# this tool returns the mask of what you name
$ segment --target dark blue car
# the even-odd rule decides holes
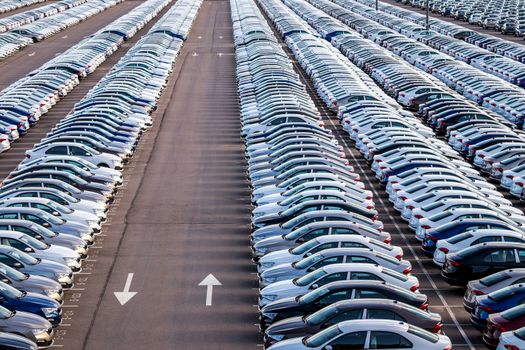
[[[11,311],[23,311],[35,314],[45,318],[54,326],[59,326],[61,319],[61,308],[59,303],[51,298],[40,294],[21,291],[3,282],[0,282],[0,304]]]
[[[489,314],[502,312],[518,305],[525,303],[525,284],[516,284],[501,289],[483,296],[478,297],[470,319],[474,326],[481,329],[485,328]]]
[[[422,242],[422,250],[426,253],[433,254],[436,248],[436,244],[438,240],[444,240],[465,232],[470,230],[489,229],[508,229],[512,230],[515,229],[504,222],[495,219],[464,219],[453,221],[444,225],[439,226],[432,230],[427,232]]]

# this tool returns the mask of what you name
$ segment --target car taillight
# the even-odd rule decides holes
[[[490,307],[482,305],[479,305],[478,308],[487,312],[490,313],[494,310]]]
[[[506,175],[507,178],[512,179],[514,178],[514,175]]]
[[[403,258],[404,254],[402,252],[398,254],[397,254],[395,258],[399,260],[401,260]]]
[[[511,344],[507,344],[503,346],[505,347],[504,348],[508,350],[520,350],[519,347]]]
[[[443,349],[444,350],[452,350],[452,346],[448,346]]]
[[[426,302],[422,304],[419,306],[419,309],[423,310],[427,310],[429,305],[428,302]]]
[[[423,217],[423,215],[419,214],[417,214],[413,216],[417,217],[415,218],[422,219]]]
[[[354,128],[352,129],[354,132],[358,132],[360,130],[358,128]]]
[[[492,327],[497,330],[501,333],[506,332],[507,330],[506,328],[501,325],[497,324],[493,324]]]
[[[401,196],[398,198],[404,201],[408,198],[405,196]]]
[[[412,267],[407,267],[404,271],[403,269],[403,274],[405,274],[405,275],[410,273],[412,271]]]
[[[394,189],[395,192],[398,192],[402,190],[399,188]]]
[[[370,195],[366,196],[367,201],[368,200],[370,200],[374,197],[371,195]]]
[[[390,238],[386,238],[385,240],[384,238],[384,243],[389,244],[391,243],[391,239]]]
[[[407,205],[406,208],[411,210],[414,209],[414,206],[410,205]]]
[[[461,265],[459,262],[451,260],[449,263],[454,267],[460,267]]]
[[[372,221],[373,219],[374,221],[378,219],[378,215],[373,215],[372,217]]]
[[[416,292],[419,288],[419,284],[414,284],[416,285],[414,285],[409,289],[413,292]]]
[[[428,237],[431,241],[435,242],[439,240],[435,237],[431,235],[428,236]]]
[[[440,247],[439,250],[446,254],[449,252],[449,249],[444,247]]]
[[[444,325],[440,322],[441,323],[437,323],[433,328],[433,332],[435,333],[439,333],[441,330],[443,326]]]
[[[472,290],[471,292],[475,295],[477,296],[482,295],[486,294],[485,293],[479,290]]]
[[[424,229],[429,229],[432,227],[428,225],[422,225],[421,227]]]
[[[374,206],[373,205],[369,205],[365,208],[370,209],[374,209]]]

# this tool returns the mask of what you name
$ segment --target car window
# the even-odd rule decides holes
[[[380,309],[369,309],[367,314],[367,318],[372,319],[385,319],[390,320],[405,321],[405,319],[399,315],[397,313],[390,310]]]
[[[523,242],[525,242],[522,238],[509,236],[505,236],[507,237],[503,237],[503,240],[507,242],[525,243]]]
[[[330,242],[332,243],[328,243],[322,244],[312,249],[309,253],[313,254],[320,251],[331,248],[337,248],[338,244],[337,242]]]
[[[318,286],[322,286],[329,283],[346,279],[347,275],[347,272],[338,272],[340,273],[335,273],[325,276],[317,281],[316,283]]]
[[[0,263],[3,263],[9,266],[13,266],[17,261],[14,259],[4,254],[0,254]]]
[[[487,236],[478,239],[472,242],[471,245],[474,245],[487,242],[494,242],[498,241],[498,242],[502,240],[502,237],[500,236]]]
[[[358,319],[361,319],[363,314],[363,310],[362,309],[358,309],[356,310],[350,310],[337,315],[334,317],[328,320],[329,324],[336,324],[343,321]]]
[[[520,260],[520,262],[525,262],[525,249],[518,249],[518,256]]]
[[[352,242],[343,242],[341,245],[342,248],[367,248],[366,246],[360,243]]]
[[[23,193],[19,195],[16,196],[19,197],[28,197],[30,198],[37,197],[37,194],[35,193]]]
[[[26,245],[16,240],[7,238],[2,238],[1,240],[1,244],[4,245],[13,247],[18,249],[23,250],[26,248]]]
[[[354,230],[346,228],[333,228],[332,230],[332,234],[355,234]]]
[[[351,279],[354,280],[378,280],[383,281],[382,279],[374,274],[366,272],[352,272],[351,275]]]
[[[514,249],[501,249],[492,252],[485,256],[483,260],[488,263],[498,263],[515,262],[515,256]]]
[[[359,332],[354,332],[342,335],[330,342],[329,345],[331,345],[333,350],[339,350],[364,349],[367,333],[366,331],[361,331]]]
[[[72,155],[81,156],[85,156],[89,155],[89,153],[83,149],[79,147],[70,146],[70,154]]]
[[[350,290],[346,290],[334,292],[325,296],[321,297],[318,302],[319,305],[329,305],[340,300],[351,299],[353,290],[349,289]]]
[[[54,155],[66,155],[67,153],[67,147],[65,146],[55,146],[57,147],[52,147],[48,149],[45,153],[47,154]]]
[[[318,229],[310,232],[306,234],[300,238],[300,242],[307,241],[318,237],[323,235],[327,235],[329,230],[329,228],[325,228],[321,229]]]
[[[369,298],[386,298],[386,296],[379,292],[371,290],[363,290],[357,289],[356,291],[355,298],[362,298],[360,299]]]
[[[370,342],[369,349],[379,349],[408,348],[412,348],[412,343],[404,337],[398,334],[390,332],[382,331],[372,331],[370,337]]]
[[[32,221],[33,222],[41,224],[45,223],[46,222],[37,216],[30,214],[22,214],[22,218],[26,220]]]
[[[367,257],[357,256],[347,256],[346,258],[346,262],[353,263],[368,263],[375,264],[375,261]]]
[[[323,266],[331,264],[342,263],[344,259],[344,257],[342,256],[338,256],[336,257],[332,257],[324,259],[312,265],[308,270],[311,271],[315,269],[317,269]]]
[[[8,213],[4,214],[0,214],[0,219],[18,219],[18,214],[11,214]]]

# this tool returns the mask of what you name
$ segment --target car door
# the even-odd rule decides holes
[[[325,276],[324,276],[316,281],[311,285],[309,289],[315,289],[326,284],[337,281],[346,280],[348,276],[348,272],[338,272],[336,273],[329,274]]]
[[[371,331],[370,333],[368,349],[382,349],[386,350],[401,349],[412,349],[413,345],[408,339],[401,335],[396,333],[385,331]]]
[[[309,272],[313,271],[319,268],[327,265],[334,264],[342,263],[344,260],[344,256],[335,256],[333,257],[329,257],[322,260],[310,266],[307,270]]]
[[[343,300],[352,299],[353,294],[354,290],[352,289],[348,289],[344,290],[338,291],[333,291],[330,293],[321,297],[320,299],[315,302],[315,306],[319,309],[332,304],[339,301]],[[0,262],[2,262],[1,259]]]
[[[341,350],[364,349],[367,336],[367,331],[360,331],[358,332],[353,332],[341,335],[332,340],[327,344],[322,349]]]

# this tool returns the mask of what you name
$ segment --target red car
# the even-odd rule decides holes
[[[525,326],[525,304],[522,304],[499,313],[490,314],[487,320],[487,326],[482,336],[483,340],[489,348],[496,348],[498,344],[501,333],[518,329]]]

